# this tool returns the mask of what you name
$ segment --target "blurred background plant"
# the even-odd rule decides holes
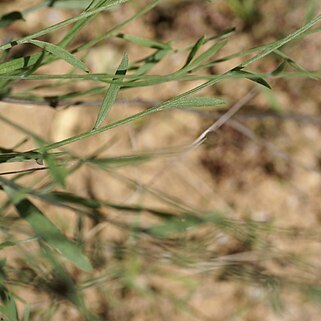
[[[241,18],[247,26],[251,26],[254,22],[259,20],[260,15],[259,8],[259,4],[260,0],[228,0],[228,4],[233,13]]]

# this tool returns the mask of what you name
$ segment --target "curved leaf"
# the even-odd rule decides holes
[[[83,71],[88,72],[88,68],[87,67],[82,61],[71,54],[66,50],[58,46],[51,43],[46,42],[37,40],[29,40],[29,43],[33,44],[58,57],[64,60],[68,63],[77,68]]]
[[[87,257],[82,253],[80,248],[73,242],[66,237],[39,209],[20,192],[5,184],[4,188],[9,196],[19,215],[29,223],[37,236],[41,239],[45,241],[50,245],[60,251],[62,255],[79,268],[86,271],[91,271],[92,267]]]
[[[102,123],[106,117],[116,99],[116,98],[121,86],[118,84],[111,84],[108,89],[105,96],[98,115],[94,128],[98,128]],[[116,75],[125,75],[127,71],[128,67],[128,57],[126,53],[125,53],[119,66],[116,72]]]

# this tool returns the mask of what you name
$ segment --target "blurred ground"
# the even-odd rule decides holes
[[[136,181],[134,189],[107,174],[86,167],[68,180],[68,189],[81,195],[105,199],[114,203],[123,202],[168,208],[163,202],[145,191],[152,188],[167,194],[192,208],[218,211],[234,219],[251,219],[266,223],[267,228],[263,237],[255,240],[233,239],[227,234],[210,229],[189,234],[179,243],[177,253],[174,244],[153,244],[148,238],[134,241],[113,226],[101,226],[100,236],[108,242],[130,247],[130,241],[142,253],[141,268],[144,272],[137,281],[137,286],[145,289],[151,287],[158,296],[154,301],[131,290],[123,293],[115,282],[110,281],[111,290],[109,294],[97,292],[93,303],[108,320],[259,320],[319,320],[320,309],[306,302],[294,289],[301,284],[291,284],[285,290],[278,284],[270,284],[263,278],[273,273],[285,279],[303,279],[312,285],[319,276],[321,247],[319,240],[311,238],[320,227],[320,173],[321,147],[320,84],[318,80],[295,79],[272,79],[273,96],[264,88],[257,88],[258,95],[245,106],[231,123],[225,124],[198,149],[178,156],[158,159],[144,165],[122,168],[118,173]],[[203,35],[211,36],[233,26],[237,30],[220,54],[222,56],[276,40],[299,28],[304,22],[307,10],[306,1],[259,1],[255,13],[247,20],[236,15],[224,0],[210,3],[203,1],[165,1],[142,19],[126,26],[122,32],[165,41],[172,41],[177,48],[193,43]],[[175,110],[161,113],[72,145],[74,153],[88,155],[112,139],[113,143],[104,153],[107,157],[189,144],[218,117],[217,113],[202,111],[198,113]],[[0,112],[51,141],[56,141],[82,132],[91,128],[97,114],[97,108],[88,107],[52,108],[45,106],[27,106],[0,102]],[[201,82],[187,83],[182,82],[124,91],[119,95],[123,102],[113,107],[110,122],[140,111],[146,107],[133,101],[138,98],[150,102],[165,100],[195,86]],[[89,53],[89,67],[92,72],[101,72],[117,65],[125,48],[133,61],[147,54],[133,45],[129,47],[119,40],[112,39]],[[284,51],[300,65],[311,70],[321,70],[321,36],[317,33],[287,46]],[[39,13],[29,15],[26,22],[18,22],[0,34],[1,42],[16,38],[68,17],[69,13],[53,9],[43,9],[39,20]],[[79,38],[79,42],[84,42],[128,17],[146,2],[134,0],[109,14],[102,15],[97,24]],[[232,106],[255,86],[249,81],[236,81],[209,88],[203,94],[228,98]],[[166,255],[185,255],[184,259],[197,263],[195,269],[177,272],[158,258]],[[0,147],[10,148],[25,137],[8,126],[1,123]],[[182,65],[186,58],[177,54],[155,68],[155,73],[168,73]],[[0,8],[5,12],[38,2],[17,0],[2,4]],[[221,73],[241,62],[240,57],[211,69],[208,73]],[[53,218],[68,233],[72,233],[72,225],[64,220],[64,211]],[[274,62],[272,58],[268,58],[257,66],[260,70],[273,70]],[[77,314],[68,306],[62,311],[65,320],[77,320]],[[291,228],[293,236],[267,230],[272,225],[280,229]],[[183,303],[171,304],[178,298],[187,299],[190,309],[185,313]],[[107,306],[108,295],[114,295],[119,305]],[[54,73],[64,72],[66,66],[55,63]],[[300,237],[300,230],[308,231],[311,237]],[[1,165],[1,171],[12,169],[12,165]],[[226,269],[220,266],[220,257],[226,264]],[[22,149],[28,149],[33,145],[27,142]],[[33,84],[20,84],[17,90]],[[280,116],[270,113],[277,108]],[[94,238],[94,229],[87,237]],[[247,277],[257,280],[248,283]],[[120,214],[107,213],[113,217]]]

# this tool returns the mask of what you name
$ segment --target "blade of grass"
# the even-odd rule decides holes
[[[59,185],[63,187],[65,187],[65,180],[67,176],[68,172],[66,167],[64,165],[60,164],[59,165],[57,164],[55,159],[48,153],[45,152],[43,155],[43,158],[52,177],[55,182]]]
[[[30,315],[31,309],[29,304],[28,304],[25,309],[24,312],[23,321],[29,321],[30,319]]]
[[[19,191],[16,190],[6,184],[6,180],[0,178],[1,183],[4,185],[4,188],[15,207],[19,215],[29,223],[37,236],[44,240],[53,247],[57,249],[72,263],[79,268],[86,271],[91,271],[92,269],[91,265],[87,257],[83,254],[78,246],[67,238],[40,210]]]
[[[137,68],[135,75],[140,76],[136,79],[141,79],[141,76],[147,73],[149,71],[158,63],[165,57],[170,53],[173,51],[170,49],[161,49],[159,50],[158,50],[153,54],[148,57],[144,60],[144,64]]]
[[[206,41],[206,37],[204,36],[198,40],[192,48],[182,69],[188,65],[193,60],[195,56],[198,51]]]
[[[100,208],[102,204],[97,200],[90,199],[79,196],[71,193],[63,192],[52,192],[51,195],[58,200],[62,202],[73,203],[71,204],[81,205],[89,208],[96,209]]]
[[[33,56],[27,56],[14,59],[8,61],[0,64],[0,74],[7,74],[7,75],[17,70],[21,69],[25,69],[37,63],[37,62],[41,56],[41,52],[36,54],[31,55]]]
[[[89,72],[87,67],[82,61],[71,54],[66,50],[62,48],[51,43],[46,42],[37,40],[30,40],[29,43],[33,44],[39,47],[61,59],[62,59],[73,66],[83,71],[88,72]]]
[[[10,321],[19,321],[18,317],[18,313],[16,304],[14,298],[10,293],[9,296],[7,300],[0,306],[0,312],[4,314]]]
[[[192,70],[194,68],[198,66],[201,62],[210,58],[213,56],[221,49],[226,45],[227,41],[228,40],[223,40],[213,45],[207,50],[203,53],[201,54],[193,60],[192,60],[186,65],[178,71],[176,73],[182,74],[180,73],[184,72],[188,72]],[[198,44],[201,45],[201,42]]]
[[[113,167],[117,167],[129,165],[136,165],[151,159],[153,155],[147,155],[141,154],[143,155],[134,155],[122,156],[106,158],[95,158],[84,160],[84,162],[90,162],[91,164],[95,164],[98,166],[109,168]]]
[[[238,69],[240,68],[234,68],[236,69],[230,72],[234,72],[236,75],[240,75],[243,76],[248,79],[257,83],[264,86],[265,87],[269,89],[271,89],[271,87],[269,83],[263,78],[252,73],[246,71],[240,70]]]
[[[10,241],[7,241],[0,243],[0,250],[7,247],[15,246],[17,244],[15,243]]]
[[[83,9],[87,8],[91,1],[92,0],[81,0],[83,1],[77,0],[71,0],[65,1],[67,0],[58,0],[53,3],[52,7],[56,8],[69,9]]]
[[[157,41],[144,38],[128,34],[121,33],[117,35],[116,36],[116,37],[130,41],[140,46],[149,48],[158,49],[171,49],[171,47],[169,44],[165,44]]]
[[[200,108],[208,107],[212,107],[227,104],[227,101],[222,99],[215,98],[209,97],[184,97],[172,104],[174,105],[166,107],[169,108],[173,108],[171,107],[178,108],[187,108],[202,107]]]
[[[105,119],[115,101],[117,97],[117,95],[120,89],[120,86],[115,84],[111,84],[107,91],[105,96],[101,107],[94,127],[95,129],[99,127]],[[119,66],[116,72],[116,75],[125,75],[127,71],[128,67],[128,57],[126,53],[125,53]]]
[[[305,21],[307,23],[312,20],[319,6],[319,1],[317,0],[310,0],[310,2],[308,6],[307,7],[307,11]]]

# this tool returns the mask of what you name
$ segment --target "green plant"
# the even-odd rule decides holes
[[[1,114],[0,119],[2,123],[14,129],[25,138],[15,146],[0,147],[0,163],[13,165],[13,170],[0,172],[0,181],[2,202],[0,227],[3,240],[0,246],[4,254],[9,250],[18,253],[18,258],[1,262],[1,312],[10,320],[20,320],[15,301],[27,306],[22,320],[54,320],[65,304],[68,309],[76,309],[77,315],[85,320],[121,320],[121,316],[112,314],[121,306],[135,293],[152,302],[156,307],[163,297],[172,301],[177,309],[190,312],[200,318],[204,317],[186,303],[199,281],[177,274],[177,269],[189,269],[195,273],[214,270],[218,266],[223,267],[216,277],[234,279],[260,286],[270,294],[274,303],[279,300],[279,294],[285,288],[294,289],[320,300],[320,284],[303,278],[288,278],[263,271],[242,256],[225,258],[206,248],[214,240],[189,238],[188,232],[209,227],[214,228],[213,233],[223,233],[238,241],[243,252],[264,253],[268,236],[273,233],[290,237],[292,229],[284,230],[251,220],[232,219],[223,213],[194,207],[172,196],[170,189],[165,193],[125,174],[120,169],[132,166],[141,166],[158,159],[179,156],[203,143],[211,133],[224,123],[216,123],[206,131],[191,145],[143,151],[118,155],[117,149],[112,156],[102,156],[103,151],[114,148],[110,141],[92,153],[80,153],[68,147],[72,144],[93,137],[164,111],[199,109],[214,107],[219,110],[226,109],[227,100],[220,97],[194,95],[223,82],[233,85],[236,80],[250,81],[253,87],[263,86],[269,89],[275,78],[289,79],[302,77],[319,79],[321,73],[303,69],[284,53],[284,47],[310,33],[320,31],[316,27],[321,21],[320,15],[284,38],[262,46],[228,55],[220,55],[235,30],[229,29],[210,37],[203,36],[190,46],[176,48],[174,43],[160,41],[122,32],[123,28],[155,8],[161,0],[151,2],[136,11],[133,15],[85,43],[79,42],[81,32],[94,24],[99,17],[129,1],[121,0],[67,1],[57,0],[44,2],[23,12],[6,14],[0,21],[0,27],[5,27],[22,19],[28,20],[28,14],[45,7],[71,9],[72,17],[28,35],[1,45],[2,56],[0,65],[1,99],[5,102],[19,102],[52,107],[90,105],[92,98],[101,98],[95,120],[87,130],[68,138],[53,142],[35,133],[31,129]],[[153,86],[179,81],[185,82],[202,81],[202,83],[139,112],[114,120],[110,116],[119,93],[135,89],[149,90]],[[89,187],[86,195],[69,191],[68,182],[83,169],[95,169],[124,184],[127,189],[141,192],[141,199],[135,203],[93,196]],[[91,50],[111,40],[121,42],[123,46],[135,45],[147,52],[146,56],[135,59],[124,51],[114,72],[91,72],[86,60]],[[165,74],[153,73],[154,68],[167,58],[178,54],[185,55],[184,63],[176,70]],[[161,276],[163,282],[183,284],[188,290],[185,297],[180,297],[168,289],[143,281],[151,275]],[[228,1],[233,9],[246,20],[252,17],[256,8],[256,1]],[[209,74],[204,71],[234,58],[242,58],[243,62],[221,74]],[[269,73],[249,68],[273,54],[279,62]],[[47,297],[38,306],[32,307],[20,292],[28,288]],[[123,232],[124,238],[107,240],[99,230],[105,226],[112,226]],[[46,73],[44,67],[49,67],[58,60],[68,64],[69,70],[64,73]],[[57,227],[59,220],[51,217],[52,207],[64,214],[62,221],[70,223],[64,232]],[[33,48],[31,54],[15,57],[12,53],[15,49],[28,44]],[[150,195],[164,206],[149,206],[143,201],[144,195]],[[282,252],[283,258],[300,267],[301,259]],[[280,253],[269,252],[266,256],[280,261]],[[237,105],[225,114],[227,118],[243,106]],[[97,301],[92,303],[89,297],[92,290],[96,290]],[[32,140],[33,148],[24,150],[26,140]],[[34,164],[30,169],[20,169],[19,164]],[[312,233],[302,230],[297,235],[303,238]],[[57,40],[55,32],[61,33],[61,39]],[[107,190],[113,187],[108,183],[103,188]],[[129,312],[123,319],[128,319]]]
[[[242,19],[248,24],[250,24],[255,20],[257,19],[259,14],[258,10],[259,2],[261,0],[229,0],[228,3],[233,12]]]

